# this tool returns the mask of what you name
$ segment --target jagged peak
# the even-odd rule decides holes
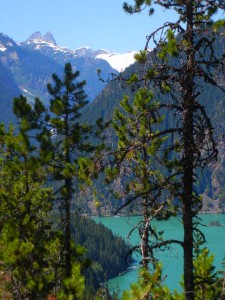
[[[55,45],[57,45],[57,44],[54,37],[51,32],[48,31],[43,37],[43,41],[44,40],[47,42],[51,43]]]
[[[42,38],[41,32],[38,31],[34,33],[26,40],[26,42],[34,40],[41,40]]]
[[[31,42],[35,40],[38,40],[53,44],[53,45],[57,45],[57,44],[51,32],[48,31],[43,37],[40,31],[38,31],[34,33],[25,41],[27,42]]]

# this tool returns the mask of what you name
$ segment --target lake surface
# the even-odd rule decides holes
[[[202,224],[207,226],[200,226],[199,227],[205,235],[207,242],[205,245],[209,248],[210,252],[215,255],[214,264],[217,269],[222,269],[222,263],[225,252],[225,226],[208,226],[212,222],[219,221],[221,225],[225,225],[225,214],[219,214],[215,215],[202,215],[198,216],[202,219]],[[179,282],[181,281],[183,270],[183,262],[182,258],[183,254],[182,248],[178,245],[173,245],[171,250],[161,251],[157,251],[157,256],[163,264],[163,273],[167,276],[165,282],[172,291],[173,289],[181,290]],[[126,240],[130,231],[141,219],[141,217],[134,216],[136,217],[105,217],[93,218],[96,222],[100,222],[113,231],[113,233],[121,236]],[[109,286],[118,289],[122,291],[129,288],[130,283],[135,282],[137,279],[140,259],[140,255],[132,254],[135,261],[130,267],[128,271],[109,281]],[[164,231],[164,238],[177,239],[182,239],[183,236],[181,220],[172,217],[169,221],[155,221],[154,223],[157,227],[159,229]],[[129,240],[132,245],[139,243],[140,239],[137,231],[134,231]]]

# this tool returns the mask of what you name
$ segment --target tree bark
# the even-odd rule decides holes
[[[71,267],[72,269],[71,262],[71,210],[72,188],[72,179],[73,178],[69,177],[65,179],[66,197],[65,198],[65,216],[66,220],[65,227],[65,251],[66,271],[66,277],[70,277],[71,275]],[[69,137],[69,92],[67,88],[66,95],[66,100],[65,121],[65,162],[69,164],[71,163],[70,153],[69,142],[68,143]]]
[[[69,177],[69,179],[65,179],[65,185],[67,193],[67,196],[65,200],[65,219],[66,217],[65,224],[65,252],[66,270],[66,277],[70,277],[71,275],[71,218],[70,214],[71,206],[71,195],[72,181]]]
[[[182,160],[183,166],[183,179],[182,177],[183,191],[182,201],[183,207],[184,248],[184,277],[185,299],[188,300],[194,300],[194,285],[193,262],[193,214],[192,212],[193,196],[194,168],[194,159],[193,136],[193,107],[195,98],[194,95],[194,80],[195,58],[193,43],[194,43],[193,28],[193,0],[189,0],[186,2],[187,20],[187,25],[186,38],[188,46],[186,53],[187,57],[186,66],[184,70],[184,75],[182,84],[183,96],[182,106],[183,110],[183,148],[184,148]]]
[[[141,239],[141,245],[142,261],[143,267],[147,270],[148,270],[149,256],[148,245],[149,247],[149,219],[148,210],[147,199],[144,199],[143,202],[143,215],[144,219],[143,224],[143,229]]]

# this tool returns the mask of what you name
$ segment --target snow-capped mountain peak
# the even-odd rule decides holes
[[[47,32],[43,37],[40,31],[33,33],[26,41],[26,43],[28,43],[36,41],[43,42],[57,46],[57,44],[51,32]]]
[[[93,50],[89,47],[85,46],[79,48],[75,50],[71,50],[67,48],[58,46],[52,34],[48,32],[44,35],[41,34],[41,32],[37,31],[28,38],[25,43],[20,43],[32,49],[38,50],[50,56],[54,55],[56,59],[57,55],[64,54],[67,56],[67,61],[72,60],[75,58],[88,58],[105,60],[113,69],[120,72],[135,62],[134,55],[138,52],[132,51],[129,52],[120,54],[121,53],[110,53],[109,51],[101,49],[102,50]],[[0,47],[0,51],[4,51],[4,47]]]
[[[62,47],[58,46],[53,36],[50,32],[47,32],[44,36],[38,31],[33,34],[27,39],[25,43],[23,42],[18,45],[21,45],[27,47],[31,49],[38,50],[45,53],[46,55],[46,52],[52,51],[55,53],[62,53],[68,55],[76,56],[75,52],[65,47]]]

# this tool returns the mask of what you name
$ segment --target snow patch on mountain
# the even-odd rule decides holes
[[[53,43],[45,41],[41,39],[34,39],[29,41],[28,42],[27,40],[26,45],[33,45],[33,48],[37,50],[39,50],[43,48],[51,48],[55,51],[57,52],[70,53],[76,55],[74,51],[69,49],[65,47],[60,47],[56,45]]]
[[[7,49],[4,45],[0,44],[0,50],[1,52],[5,52]]]
[[[58,46],[52,34],[48,32],[43,36],[41,32],[37,31],[28,38],[25,43],[21,43],[33,49],[39,50],[43,50],[44,52],[53,50],[56,55],[60,53],[65,54],[74,58],[78,58],[82,57],[87,58],[100,59],[104,60],[114,69],[120,72],[135,62],[134,56],[137,51],[132,51],[125,53],[121,54],[117,53],[111,53],[108,51],[103,49],[94,51],[90,47],[84,46],[79,48],[75,50],[71,50],[65,47]]]
[[[38,31],[33,34],[27,39],[25,43],[20,43],[19,45],[24,44],[28,46],[31,46],[32,49],[40,50],[42,49],[46,50],[51,48],[52,49],[56,52],[62,52],[66,54],[72,54],[76,56],[75,52],[65,47],[62,47],[58,46],[53,36],[50,32],[47,32],[44,36]]]
[[[106,52],[108,53],[103,53],[96,56],[97,59],[101,59],[105,60],[115,69],[120,72],[121,71],[122,71],[129,66],[135,62],[134,55],[138,52],[134,51],[129,51],[131,52],[120,54],[112,53]]]

